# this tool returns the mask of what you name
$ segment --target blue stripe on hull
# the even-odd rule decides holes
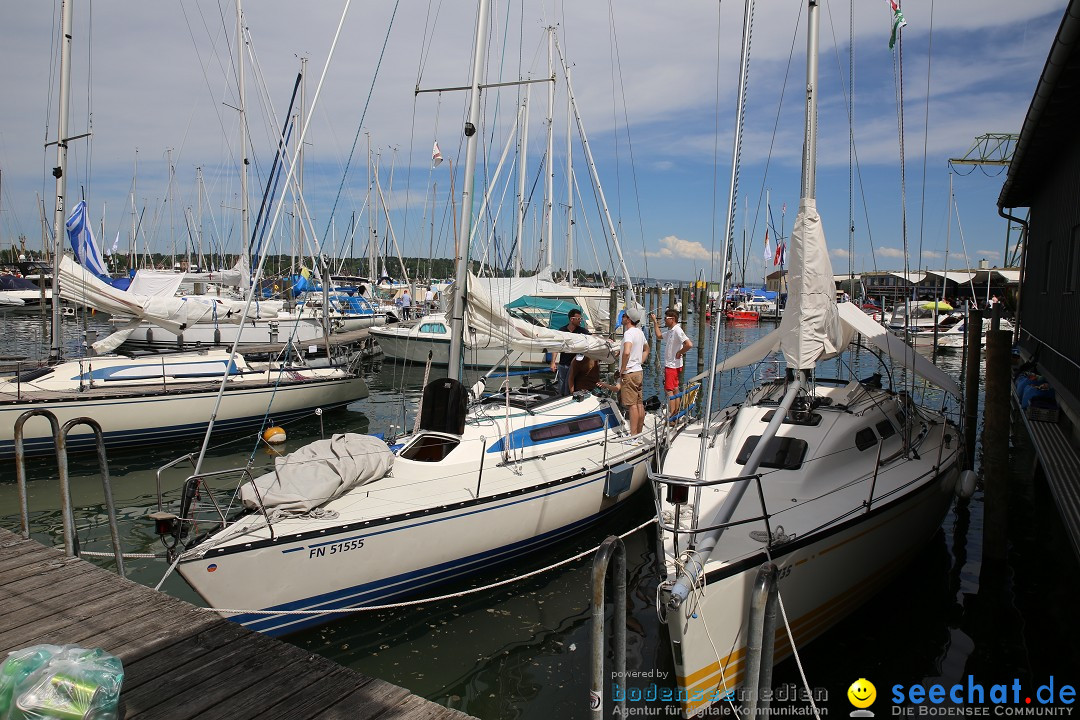
[[[209,421],[203,422],[117,431],[104,432],[103,437],[107,450],[144,445],[159,444],[186,437],[198,436],[204,433]],[[218,419],[215,423],[215,432],[230,433],[245,431],[260,425],[264,418],[264,414],[227,419]],[[25,438],[23,444],[25,456],[47,455],[56,452],[52,436],[35,438]],[[96,437],[92,434],[73,434],[68,435],[66,444],[68,451],[91,451],[96,449]],[[314,410],[313,406],[287,411],[274,411],[268,415],[276,422],[285,422],[306,416]],[[13,459],[15,454],[15,445],[13,440],[0,441],[0,460]],[[347,403],[318,406],[328,410],[343,406]]]
[[[460,577],[494,567],[558,542],[601,519],[618,508],[621,503],[617,503],[601,512],[555,530],[514,543],[456,560],[373,581],[330,593],[280,605],[267,610],[297,610],[314,609],[344,595],[365,596],[362,600],[350,602],[347,607],[381,604],[411,595],[421,589],[447,583]],[[232,616],[230,619],[256,631],[275,636],[284,635],[346,617],[356,613],[332,612],[318,615],[274,616],[251,613]]]

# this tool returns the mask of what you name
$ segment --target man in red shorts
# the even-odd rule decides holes
[[[669,418],[673,417],[678,412],[679,399],[670,397],[678,393],[684,364],[684,357],[692,347],[692,343],[678,323],[678,314],[676,310],[670,308],[665,311],[664,318],[665,328],[661,329],[654,313],[649,313],[656,339],[661,341],[661,349],[664,366],[664,389],[669,398]]]

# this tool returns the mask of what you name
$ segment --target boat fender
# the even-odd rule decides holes
[[[279,426],[275,426],[266,429],[263,433],[262,436],[265,441],[270,444],[278,444],[286,442],[287,436],[285,430]]]
[[[958,497],[966,499],[972,497],[976,487],[977,477],[976,473],[971,470],[964,470],[959,475],[956,483],[955,492]]]

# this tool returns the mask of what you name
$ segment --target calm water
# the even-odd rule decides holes
[[[810,686],[828,690],[832,715],[851,711],[842,694],[857,677],[871,678],[883,696],[894,683],[952,684],[972,673],[986,685],[1018,678],[1029,688],[1053,675],[1062,683],[1080,681],[1080,645],[1073,612],[1080,576],[1045,486],[1031,483],[1032,451],[1021,443],[1010,455],[1008,561],[1003,567],[982,562],[983,495],[955,503],[940,533],[894,583],[825,636],[799,651]],[[516,718],[586,717],[590,664],[590,562],[589,558],[503,588],[397,610],[370,612],[290,637],[290,642],[485,720]],[[366,370],[371,396],[342,411],[304,420],[290,426],[286,451],[334,431],[386,432],[411,422],[424,371],[385,362]],[[129,553],[161,550],[145,515],[156,508],[155,469],[179,455],[199,448],[189,441],[172,448],[113,453],[110,466],[125,548]],[[626,539],[629,572],[628,669],[672,671],[666,636],[655,615],[654,533],[647,529]],[[476,577],[472,584],[447,585],[445,592],[462,591],[544,566],[599,544],[608,534],[625,532],[652,516],[652,504],[647,491],[595,529],[514,567]],[[72,457],[72,489],[83,548],[108,550],[108,535],[95,460]],[[42,459],[29,464],[33,537],[47,544],[62,543],[54,462]],[[0,315],[4,330],[0,354],[39,356],[49,344],[40,314],[24,311]],[[272,459],[251,437],[215,440],[208,467],[225,468]],[[19,529],[13,467],[0,469],[0,524],[13,531]],[[130,577],[152,587],[166,570],[161,560],[128,560]],[[772,328],[721,328],[722,350],[741,347]],[[755,379],[744,374],[726,376],[719,395],[721,406],[738,400]],[[866,351],[846,359],[861,377],[874,371],[876,360]],[[171,575],[162,586],[166,592],[199,603],[180,578]],[[799,683],[798,670],[790,659],[776,668],[776,683]],[[67,348],[80,347],[82,320],[65,322]],[[847,366],[827,364],[822,375],[847,376]],[[956,371],[960,355],[941,357],[942,366]],[[100,315],[86,324],[103,333],[108,329]],[[697,345],[698,336],[693,317],[686,330]],[[166,480],[174,487],[182,477],[177,473]],[[691,352],[688,366],[692,372],[697,359]]]

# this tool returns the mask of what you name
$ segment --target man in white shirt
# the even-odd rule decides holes
[[[670,397],[678,392],[681,382],[681,376],[684,364],[684,357],[692,347],[692,343],[678,323],[678,314],[676,310],[670,308],[665,311],[664,320],[665,327],[662,331],[654,313],[649,313],[656,339],[661,341],[662,353],[664,365],[664,389],[669,398],[669,418],[673,418],[679,409],[679,399]]]
[[[434,312],[435,308],[435,294],[432,288],[428,288],[425,294],[425,307],[427,312]]]
[[[649,356],[649,344],[639,326],[642,319],[641,309],[630,306],[623,314],[622,319],[624,331],[619,373],[620,401],[628,410],[630,430],[632,435],[639,435],[643,429],[645,411],[643,401],[642,378],[642,369]]]

